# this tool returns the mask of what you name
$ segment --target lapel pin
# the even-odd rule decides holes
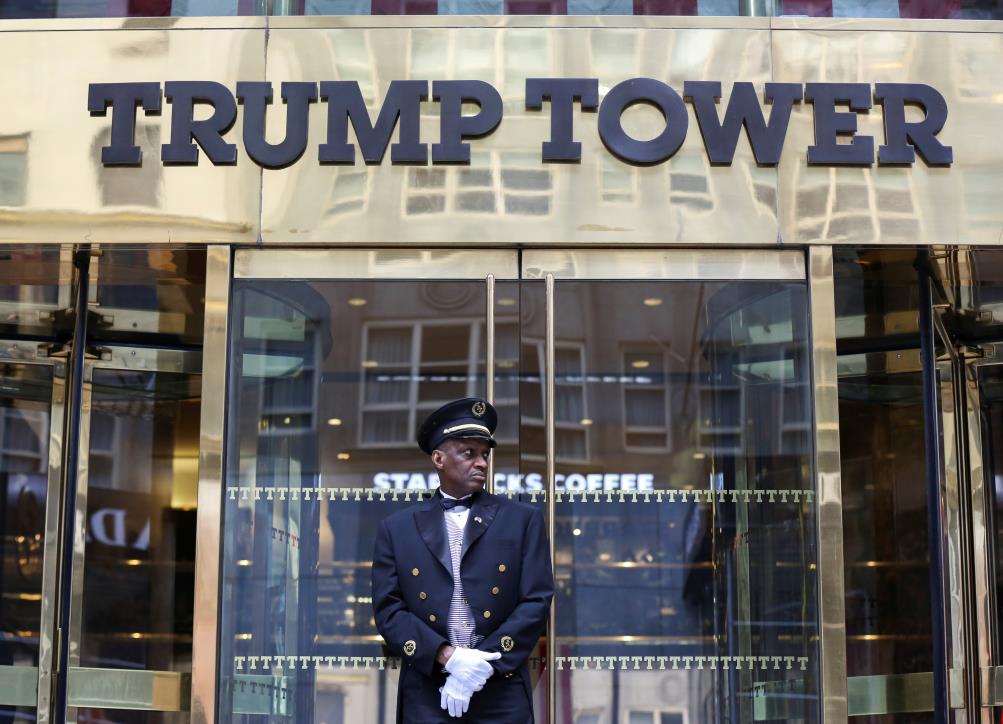
[[[482,523],[483,522],[481,517],[479,516],[475,516],[474,520],[478,523]]]

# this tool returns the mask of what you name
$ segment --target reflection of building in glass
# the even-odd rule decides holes
[[[612,700],[630,721],[725,721],[763,711],[785,718],[802,716],[799,703],[817,697],[813,620],[802,613],[814,610],[812,508],[807,462],[811,453],[804,289],[799,283],[562,283],[558,284],[556,358],[559,499],[556,532],[559,692],[579,722],[608,711]],[[306,719],[323,703],[340,702],[347,721],[359,706],[392,713],[396,670],[379,670],[382,652],[372,619],[368,571],[375,531],[386,514],[418,500],[438,483],[412,441],[423,415],[452,398],[484,393],[484,285],[480,282],[345,282],[238,284],[235,304],[246,312],[237,346],[240,394],[234,420],[269,420],[269,424],[242,425],[235,442],[244,460],[231,474],[227,495],[229,533],[225,595],[252,603],[235,609],[224,602],[224,661],[240,662],[225,684],[235,706],[258,710],[247,684],[281,676],[292,693],[286,705]],[[503,424],[495,467],[499,491],[529,504],[541,505],[544,371],[542,284],[498,285],[497,298],[508,300],[498,321],[498,369]],[[277,409],[293,400],[313,409],[313,433],[276,424]],[[267,665],[261,657],[296,657]]]

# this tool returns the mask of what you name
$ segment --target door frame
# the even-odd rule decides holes
[[[556,279],[648,279],[687,280],[764,279],[804,280],[808,294],[816,507],[821,713],[824,724],[841,724],[847,720],[846,646],[843,571],[842,495],[840,477],[835,312],[832,247],[813,247],[807,250],[753,249],[524,249],[331,249],[239,248],[215,246],[208,248],[198,505],[195,610],[191,713],[193,724],[215,724],[218,701],[218,674],[221,531],[229,355],[229,315],[233,279],[484,279],[487,291],[486,377],[494,382],[494,280],[542,279],[546,285],[545,400],[554,399],[554,286]],[[547,501],[552,563],[554,552],[555,422],[552,404],[545,405]],[[554,606],[548,634],[549,692],[555,691]],[[556,696],[547,696],[551,722],[555,721]],[[493,384],[488,384],[487,397],[493,398]]]
[[[975,721],[992,721],[991,708],[1003,706],[1003,651],[993,651],[993,639],[1003,634],[998,618],[992,614],[999,610],[993,583],[994,575],[991,565],[992,539],[996,532],[989,525],[989,498],[996,490],[984,460],[984,430],[981,417],[982,389],[978,375],[983,368],[1003,365],[1000,355],[1003,351],[1003,342],[979,346],[978,350],[950,350],[947,363],[951,364],[953,391],[956,407],[955,415],[964,419],[955,419],[958,452],[953,453],[957,469],[944,471],[948,477],[954,476],[964,484],[960,485],[961,503],[968,505],[967,528],[948,531],[952,538],[964,536],[973,549],[970,562],[952,556],[949,561],[954,576],[956,568],[967,572],[971,579],[962,592],[971,597],[966,642],[970,648],[961,670],[971,670],[971,676],[967,677],[969,698],[976,699],[970,708],[976,713]],[[948,412],[942,411],[939,423],[945,428],[950,424]],[[938,324],[938,334],[949,343],[950,339],[942,324]]]

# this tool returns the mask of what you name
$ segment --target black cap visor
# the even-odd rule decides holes
[[[497,443],[489,433],[487,433],[476,431],[463,431],[446,435],[443,439],[481,439],[487,441],[491,448],[496,448]]]

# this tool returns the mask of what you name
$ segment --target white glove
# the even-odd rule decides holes
[[[497,652],[491,653],[469,648],[457,647],[445,665],[445,670],[450,674],[450,678],[457,678],[471,694],[482,689],[487,680],[494,673],[494,669],[489,662],[501,658],[501,653]]]
[[[447,677],[444,687],[440,687],[440,705],[442,709],[447,710],[451,717],[460,717],[467,712],[473,691],[466,687],[454,676],[451,675]]]

